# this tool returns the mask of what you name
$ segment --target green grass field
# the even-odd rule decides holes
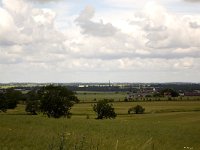
[[[113,99],[115,101],[123,101],[124,99],[127,95],[125,92],[118,92],[120,93],[116,92],[118,93],[112,92],[87,92],[81,91],[83,92],[77,92],[77,96],[80,100],[82,102],[92,102],[104,99]]]
[[[36,116],[27,115],[24,110],[24,106],[20,105],[14,110],[10,110],[6,113],[0,113],[0,150],[21,150],[62,149],[63,146],[65,149],[104,150],[173,150],[191,149],[198,150],[200,149],[200,101],[162,101],[158,102],[117,102],[113,103],[115,109],[118,114],[117,118],[113,120],[96,120],[94,112],[92,110],[92,103],[86,103],[76,104],[71,111],[73,115],[71,119],[62,118],[58,119],[48,118],[40,114]],[[139,104],[146,108],[146,113],[139,115],[128,115],[127,112],[128,108],[137,104]],[[89,119],[85,119],[87,115],[89,115]]]
[[[125,92],[94,92],[80,91],[79,93],[78,91],[76,95],[81,102],[94,102],[99,100],[106,99],[117,101],[124,101],[125,97],[127,97],[127,93]],[[178,101],[183,100],[187,101],[191,100],[192,101],[196,100],[200,100],[200,97],[199,96],[191,97],[185,97],[187,96],[183,97],[169,98],[172,100],[176,100]],[[142,100],[151,101],[149,100],[154,101],[165,101],[169,100],[168,97],[161,97],[159,98],[151,97],[149,98],[142,98]],[[138,100],[141,100],[139,97]]]

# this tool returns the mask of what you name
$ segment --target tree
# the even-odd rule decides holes
[[[6,112],[7,110],[7,104],[4,96],[3,93],[0,93],[0,112]]]
[[[101,100],[97,102],[98,103],[93,106],[93,110],[95,111],[97,115],[97,119],[111,118],[115,118],[117,116],[115,112],[113,106],[112,108],[112,104],[108,104],[110,103],[106,100]]]
[[[6,109],[13,109],[17,106],[18,102],[22,97],[22,93],[19,91],[14,90],[16,89],[11,88],[9,89],[7,89],[0,93],[0,111],[5,112],[8,110]]]
[[[143,106],[138,105],[137,106],[129,108],[128,113],[129,114],[133,113],[138,114],[143,114],[145,110],[145,108],[141,107]]]
[[[35,88],[30,91],[26,94],[26,100],[30,101],[39,100],[40,100],[41,95],[40,95],[39,91],[41,90],[37,87],[38,88]]]
[[[26,94],[26,106],[25,111],[28,112],[33,115],[37,115],[37,112],[40,111],[40,95],[38,93],[38,89],[36,88],[37,89],[32,89],[31,91]]]
[[[14,90],[16,89],[11,88],[9,89],[7,89],[4,94],[7,105],[7,109],[13,109],[17,106],[18,102],[22,97],[22,93],[19,91]]]
[[[72,91],[69,90],[65,87],[61,86],[57,86],[49,85],[50,86],[43,87],[39,92],[39,93],[41,97],[41,102],[40,107],[41,111],[49,117],[60,118],[61,116],[68,117],[71,115],[70,110],[74,103],[80,102],[79,101]]]
[[[30,113],[32,115],[37,115],[37,113],[40,109],[39,108],[39,101],[37,100],[33,100],[35,101],[28,101],[26,102],[26,106],[25,111]]]
[[[169,95],[171,95],[171,97],[178,97],[179,95],[179,93],[172,89],[164,89],[159,93],[162,93],[160,94],[164,96],[165,92],[166,93]]]

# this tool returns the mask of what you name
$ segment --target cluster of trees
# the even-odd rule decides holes
[[[19,101],[19,100],[23,100],[24,98],[23,94],[19,91],[17,91],[12,88],[8,89],[6,89],[0,93],[0,112],[3,111],[1,112],[6,112],[8,108],[9,109],[14,109],[17,105]]]
[[[154,93],[153,97],[162,97],[166,95],[164,94],[168,94],[172,97],[178,97],[179,95],[180,94],[176,91],[172,89],[168,88],[162,90],[160,90],[159,93]]]
[[[70,111],[71,108],[74,104],[79,102],[78,98],[75,95],[75,93],[62,86],[55,86],[51,85],[40,88],[37,88],[32,90],[26,94],[22,94],[21,92],[14,89],[7,89],[0,93],[0,112],[6,112],[8,108],[9,109],[14,109],[20,101],[25,101],[26,105],[25,111],[33,115],[37,115],[39,111],[40,112],[41,112],[49,117],[51,117],[58,118],[62,116],[67,117],[65,116],[70,117],[71,114]]]
[[[20,100],[24,100],[26,104],[25,111],[33,115],[37,115],[39,111],[40,112],[41,112],[49,117],[59,118],[63,116],[66,117],[70,117],[71,113],[70,112],[71,108],[74,104],[79,102],[78,98],[75,95],[75,93],[65,87],[61,86],[57,86],[49,85],[50,86],[45,86],[41,88],[37,88],[32,90],[26,94],[23,94],[19,91],[13,90],[15,89],[8,89],[1,93],[0,94],[0,112],[6,112],[7,109],[14,109],[17,105],[19,101]],[[106,99],[98,101],[95,105],[94,103],[93,108],[97,116],[96,119],[105,119],[109,118],[110,119],[115,118],[117,115],[112,105],[109,100]],[[134,113],[139,114],[143,113],[145,109],[140,106],[140,105],[135,106],[137,107],[131,107],[128,111],[129,114]]]
[[[41,112],[49,117],[59,118],[62,116],[66,117],[70,117],[71,115],[70,110],[74,103],[78,103],[79,101],[77,97],[76,98],[75,93],[69,90],[65,87],[61,86],[56,86],[50,85],[42,88],[38,90],[33,90],[28,93],[28,95],[26,105],[26,111],[36,116],[37,112]]]

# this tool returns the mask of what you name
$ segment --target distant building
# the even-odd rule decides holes
[[[179,92],[179,96],[185,96],[184,92]]]
[[[142,87],[140,84],[137,91],[138,92],[129,92],[127,96],[127,99],[130,100],[136,98],[143,98],[149,96],[151,96],[155,93],[157,93],[156,89],[153,87]]]
[[[186,92],[185,91],[184,96],[200,96],[200,93],[196,92]]]
[[[163,96],[164,94],[164,97],[171,97],[172,96],[171,92],[164,92]]]

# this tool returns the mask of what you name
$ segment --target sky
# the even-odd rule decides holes
[[[200,82],[200,0],[139,0],[79,0],[0,0],[0,82],[4,83],[13,82],[110,82],[149,82]]]

